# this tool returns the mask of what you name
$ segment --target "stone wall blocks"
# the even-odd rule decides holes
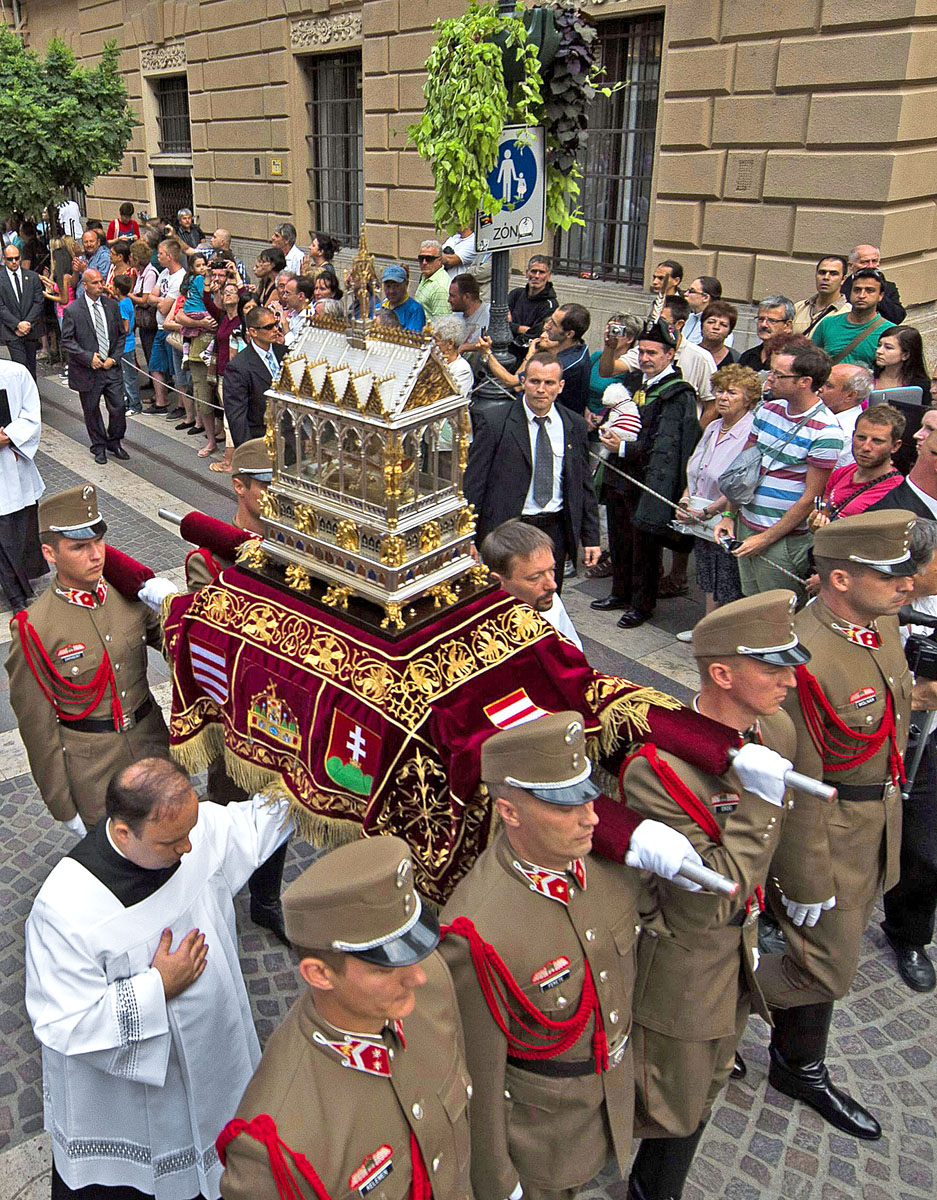
[[[730,300],[747,302],[752,299],[755,258],[754,254],[723,251],[719,251],[716,257],[715,267],[710,273],[719,278],[723,288],[723,297]]]
[[[399,16],[397,0],[370,0],[362,6],[362,30],[365,40],[369,35],[378,34],[395,34],[399,28]]]
[[[656,242],[680,247],[697,248],[701,243],[703,204],[699,202],[673,201],[658,201],[654,208],[654,237]]]
[[[364,178],[366,185],[374,185],[397,186],[397,174],[398,154],[391,152],[374,152],[364,151]]]
[[[725,170],[726,153],[723,149],[688,153],[661,151],[658,158],[658,172],[657,187],[659,196],[681,199],[694,198],[713,199],[721,197]]]
[[[735,94],[756,93],[774,93],[780,42],[777,38],[772,40],[739,44],[737,49],[733,90]]]
[[[688,44],[713,43],[719,40],[722,0],[670,0],[667,10],[666,33],[670,47]]]
[[[719,97],[715,98],[712,132],[712,145],[765,146],[802,146],[806,135],[810,98],[805,95],[768,95]]]
[[[892,155],[884,151],[832,151],[819,158],[815,152],[772,150],[768,152],[764,186],[764,199],[787,200],[794,196],[802,203],[851,203],[860,197],[871,206],[888,201],[893,166]]]
[[[366,232],[369,249],[373,254],[385,257],[393,260],[397,260],[397,227],[390,225],[384,225],[366,222]]]
[[[383,77],[365,77],[363,84],[363,98],[364,112],[395,112],[398,107],[398,89],[396,77],[388,75]]]
[[[726,94],[731,93],[736,50],[734,43],[729,45],[703,46],[673,50],[666,56],[666,77],[664,81],[664,96],[676,96],[698,94]]]
[[[399,33],[389,40],[389,69],[393,72],[405,72],[423,69],[435,41],[436,36],[434,30],[408,33]]]
[[[780,47],[777,81],[779,87],[816,92],[825,88],[852,87],[856,80],[873,79],[880,86],[887,83],[899,84],[913,78],[928,78],[934,74],[934,64],[937,59],[937,31],[919,31],[914,34],[914,69],[911,62],[912,34],[908,29],[882,30],[873,38],[861,33],[786,39]]]
[[[670,149],[709,149],[711,142],[713,115],[713,97],[695,97],[688,99],[668,99],[663,104],[662,109],[659,145]]]
[[[743,250],[786,251],[792,250],[795,209],[793,205],[786,205],[710,202],[705,205],[702,240],[704,246]]]
[[[785,0],[785,4],[775,5],[756,4],[748,0],[724,0],[722,8],[721,37],[726,38],[736,38],[785,35],[811,32],[819,29],[821,6],[821,0]]]

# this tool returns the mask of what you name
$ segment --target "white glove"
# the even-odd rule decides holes
[[[625,859],[626,864],[636,869],[647,870],[668,880],[676,886],[688,891],[701,891],[700,886],[692,881],[678,877],[677,874],[686,858],[702,866],[702,860],[688,839],[682,834],[661,822],[645,818],[632,833]]]
[[[783,799],[786,786],[784,780],[785,772],[792,769],[793,763],[776,752],[756,743],[746,743],[733,758],[731,764],[746,791],[754,793],[772,805],[783,807]]]
[[[179,593],[179,588],[167,579],[159,577],[152,577],[138,590],[138,599],[144,603],[154,612],[159,613],[164,599],[168,596]]]
[[[84,838],[87,834],[87,830],[80,815],[76,815],[75,817],[63,823],[66,828],[80,839]]]
[[[816,925],[822,912],[834,908],[836,903],[835,895],[822,903],[808,904],[803,904],[789,899],[781,892],[781,898],[786,912],[793,925],[798,927],[803,926],[810,928]]]

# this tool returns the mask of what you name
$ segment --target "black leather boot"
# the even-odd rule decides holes
[[[833,1126],[846,1133],[864,1140],[877,1140],[883,1131],[876,1119],[861,1105],[832,1083],[824,1061],[833,1006],[830,1002],[772,1011],[774,1026],[770,1047],[769,1083],[781,1093],[808,1104]]]
[[[286,840],[252,875],[249,882],[251,919],[256,924],[268,929],[281,942],[289,949],[291,945],[286,933],[280,897],[284,864],[288,845]]]
[[[629,1182],[629,1200],[680,1200],[690,1167],[705,1127],[705,1120],[693,1134],[682,1138],[649,1138],[642,1141],[634,1161]]]

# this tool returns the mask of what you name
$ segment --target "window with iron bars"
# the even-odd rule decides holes
[[[189,101],[186,75],[155,78],[153,84],[157,105],[158,140],[160,152],[170,154],[191,154],[191,139],[189,119]]]
[[[589,109],[588,136],[579,159],[582,172],[580,203],[585,224],[554,234],[554,268],[558,273],[628,283],[643,283],[656,137],[657,108],[662,48],[663,16],[653,16],[605,21],[598,24],[604,82],[625,84],[608,98],[597,93]]]
[[[307,123],[309,229],[337,237],[345,245],[357,243],[363,220],[363,159],[361,62],[360,51],[308,56],[302,60],[308,84]]]

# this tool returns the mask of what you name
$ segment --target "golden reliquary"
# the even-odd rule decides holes
[[[263,507],[263,559],[280,564],[290,585],[301,589],[310,576],[323,581],[345,606],[348,596],[369,600],[391,613],[425,595],[449,592],[450,581],[474,568],[469,549],[476,522],[460,488],[471,434],[467,400],[460,396],[428,329],[416,334],[372,320],[317,315],[300,331],[267,395],[267,441],[275,471]],[[373,263],[363,246],[353,269],[350,296],[359,312],[368,313],[374,289]]]

